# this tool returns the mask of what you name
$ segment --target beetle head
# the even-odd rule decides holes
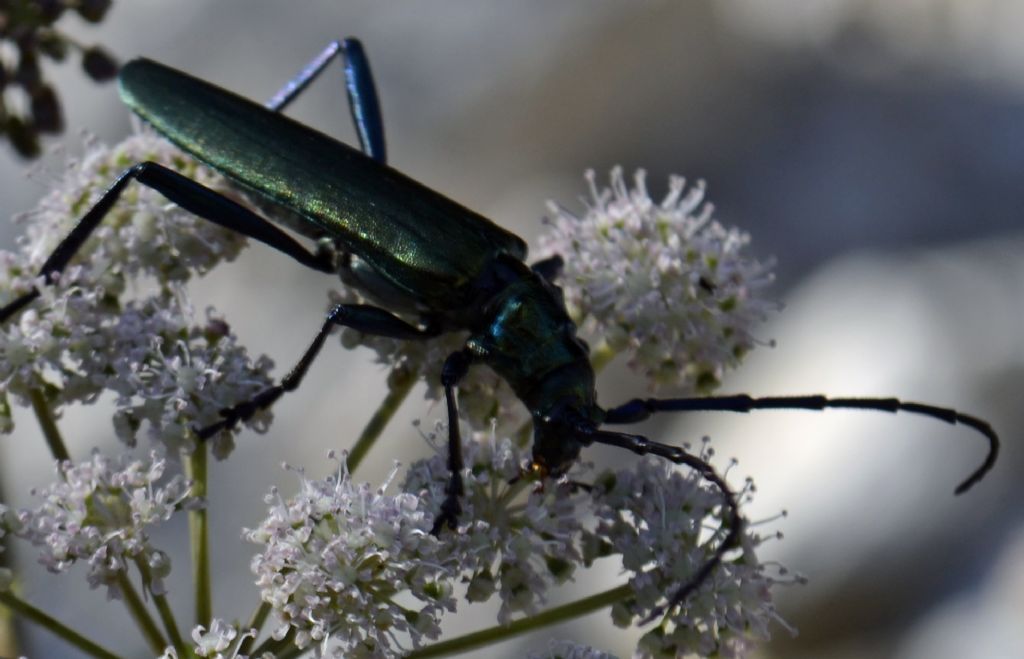
[[[600,422],[587,415],[570,403],[563,402],[555,405],[547,414],[534,414],[534,428],[533,459],[529,470],[542,477],[548,476],[557,478],[565,474],[576,461],[582,448],[592,443],[591,437]]]

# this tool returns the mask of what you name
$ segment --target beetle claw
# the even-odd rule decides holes
[[[445,525],[453,531],[457,529],[458,517],[461,514],[462,510],[457,496],[448,495],[442,504],[441,509],[434,522],[431,532],[435,537],[439,537],[441,531]]]

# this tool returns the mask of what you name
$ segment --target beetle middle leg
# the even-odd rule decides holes
[[[260,392],[253,398],[221,411],[222,420],[195,431],[200,440],[208,439],[220,431],[232,428],[242,421],[246,421],[259,411],[268,408],[285,393],[297,389],[309,368],[319,353],[331,330],[336,326],[348,327],[367,334],[403,340],[421,340],[434,337],[441,333],[439,325],[430,322],[423,329],[410,324],[386,310],[372,305],[350,304],[339,304],[329,312],[319,331],[296,365],[279,383]]]
[[[445,525],[454,530],[457,525],[457,519],[461,512],[460,500],[464,494],[464,486],[462,478],[463,461],[458,410],[455,392],[455,388],[465,376],[473,360],[473,353],[466,348],[448,356],[442,368],[441,380],[444,389],[448,416],[449,443],[448,448],[448,457],[449,481],[445,489],[446,497],[434,522],[431,532],[436,537]]]

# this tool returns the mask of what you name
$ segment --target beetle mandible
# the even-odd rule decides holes
[[[44,263],[38,275],[51,282],[60,274],[132,180],[148,186],[197,216],[260,241],[314,270],[343,276],[385,306],[344,303],[333,308],[296,366],[278,384],[222,412],[223,420],[196,431],[203,440],[240,423],[298,386],[334,326],[346,326],[367,334],[419,341],[453,330],[468,330],[471,336],[443,364],[441,379],[447,405],[449,483],[432,532],[455,527],[463,494],[461,445],[455,389],[473,364],[486,364],[509,383],[533,417],[533,458],[528,470],[538,477],[563,476],[586,445],[606,444],[661,457],[693,469],[721,490],[728,513],[726,532],[710,559],[685,581],[647,621],[679,603],[700,585],[738,540],[741,524],[736,498],[724,479],[705,461],[679,448],[633,434],[605,429],[607,425],[636,423],[658,412],[845,408],[914,413],[976,429],[990,441],[986,461],[955,489],[958,495],[979,481],[995,464],[999,439],[986,421],[951,409],[887,398],[829,398],[822,395],[756,398],[745,395],[665,399],[639,398],[609,409],[598,405],[588,347],[579,338],[554,280],[562,267],[558,256],[527,266],[524,240],[388,166],[381,113],[369,64],[360,42],[351,38],[332,43],[264,106],[145,58],[129,62],[120,73],[121,97],[130,108],[174,144],[274,206],[302,218],[287,225],[319,245],[311,250],[253,211],[155,162],[142,162],[123,172]],[[337,56],[344,58],[347,95],[361,147],[359,151],[284,116],[281,112]],[[40,295],[36,288],[0,309],[2,323]],[[420,325],[408,323],[394,312],[418,314]]]

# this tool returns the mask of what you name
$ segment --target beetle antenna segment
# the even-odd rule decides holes
[[[737,546],[743,522],[740,516],[736,496],[722,477],[704,460],[688,453],[681,448],[652,441],[644,436],[610,431],[599,430],[587,436],[594,442],[605,444],[627,449],[639,455],[653,454],[677,464],[685,465],[697,471],[701,477],[715,485],[722,493],[725,505],[729,508],[729,515],[722,528],[726,529],[726,536],[719,544],[712,555],[669,599],[667,605],[655,607],[639,624],[646,625],[683,602],[695,589],[702,585],[712,572],[721,562],[726,553]]]
[[[925,416],[955,425],[960,424],[967,426],[982,434],[989,442],[989,451],[983,463],[955,488],[955,495],[962,494],[978,482],[989,472],[996,462],[1000,444],[998,436],[989,423],[982,419],[951,409],[913,402],[904,402],[894,398],[831,398],[821,395],[755,398],[745,394],[737,395],[671,399],[635,399],[607,411],[604,423],[633,423],[641,421],[658,412],[716,411],[747,412],[760,409],[799,409],[803,410],[846,409],[872,410],[894,413],[901,411]]]

